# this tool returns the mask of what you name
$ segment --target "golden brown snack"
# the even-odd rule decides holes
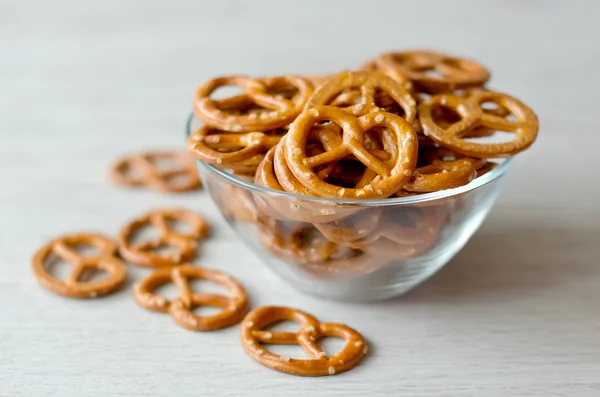
[[[128,186],[145,186],[160,191],[175,193],[184,192],[196,189],[202,186],[193,160],[187,153],[167,152],[149,152],[139,154],[129,155],[117,161],[113,166],[111,170],[111,177],[115,183]],[[156,163],[159,161],[167,161],[172,163],[178,167],[165,170],[160,170]],[[139,174],[139,176],[132,175]]]
[[[248,306],[248,300],[245,290],[237,280],[223,272],[201,268],[188,264],[176,267],[158,269],[134,286],[134,297],[138,305],[146,309],[159,312],[169,313],[178,325],[188,330],[199,331],[215,330],[228,327],[239,322],[246,313]],[[222,285],[231,293],[230,297],[212,293],[193,293],[190,284],[190,279],[204,279]],[[162,286],[171,282],[176,285],[179,295],[173,301],[169,301],[163,297],[152,292]],[[209,316],[201,316],[194,313],[193,309],[201,306],[209,306],[222,308],[222,312]]]
[[[450,95],[438,95],[433,97],[428,101],[421,103],[419,107],[419,117],[423,126],[425,133],[439,144],[454,151],[467,156],[479,158],[506,157],[514,155],[528,148],[536,139],[539,125],[537,117],[531,109],[517,99],[501,93],[480,90],[475,92],[467,97],[462,97]],[[496,130],[514,133],[515,137],[511,141],[499,143],[482,143],[465,140],[469,132],[478,127],[484,127]],[[432,109],[437,107],[448,107],[460,115],[461,120],[445,128],[437,125],[432,116]],[[508,110],[515,120],[484,111],[481,106],[488,102],[495,103]]]
[[[100,234],[72,234],[60,237],[46,244],[37,251],[32,260],[32,269],[37,279],[42,286],[54,293],[68,297],[79,298],[93,298],[111,293],[121,287],[126,278],[126,266],[116,257],[117,247],[113,240]],[[47,263],[53,257],[57,257],[73,265],[74,269],[67,279],[63,281],[52,276],[46,267]],[[88,270],[100,270],[109,274],[106,278],[96,281],[80,281]],[[100,253],[93,255],[84,255],[76,251],[76,246],[90,246],[96,248]]]
[[[393,104],[399,106],[403,111],[403,117],[408,123],[412,123],[416,117],[416,102],[408,90],[391,78],[378,72],[362,71],[342,72],[330,78],[317,88],[305,105],[306,109],[335,104],[336,100],[340,104],[346,103],[350,105],[343,109],[356,116],[361,116],[370,113],[383,111],[385,107]],[[357,102],[339,99],[341,95],[347,96],[351,89],[360,94]],[[382,92],[386,94],[387,102],[377,104],[378,94]]]
[[[421,50],[423,51],[391,52],[382,54],[374,61],[382,71],[396,70],[404,76],[412,81],[414,88],[418,91],[429,93],[447,92],[451,90],[482,86],[490,78],[490,74],[485,67],[478,63],[464,58],[460,58],[437,52]]]
[[[306,79],[298,76],[285,76],[262,79],[254,79],[244,76],[225,76],[208,81],[197,89],[194,101],[194,113],[211,127],[233,132],[246,132],[267,131],[282,127],[290,123],[301,111],[313,90],[312,83]],[[210,97],[217,88],[234,84],[244,91],[243,95],[222,100],[214,100]]]
[[[287,131],[285,130],[277,130],[266,132],[258,132],[234,133],[212,129],[207,126],[203,126],[191,134],[188,140],[188,150],[193,156],[202,161],[213,164],[238,164],[251,159],[255,156],[264,154],[272,147],[276,145]]]
[[[258,308],[250,312],[244,319],[241,325],[241,343],[246,352],[254,359],[263,365],[275,370],[293,375],[306,376],[323,376],[337,374],[351,369],[356,366],[368,351],[366,341],[357,331],[343,324],[322,323],[309,314],[296,309],[284,307],[269,306]],[[261,344],[299,344],[313,359],[295,359],[275,354],[264,348]],[[345,347],[336,355],[329,357],[315,342],[326,336],[340,337],[346,341]],[[288,332],[273,332],[263,330],[270,325],[285,320],[295,321],[302,326],[298,333]]]
[[[418,150],[417,136],[407,122],[399,116],[384,112],[370,113],[357,118],[338,108],[326,106],[305,110],[292,125],[285,140],[285,155],[288,167],[296,178],[312,192],[322,197],[363,199],[388,197],[400,188],[413,173],[417,162]],[[324,165],[341,160],[352,155],[377,175],[364,186],[353,188],[346,188],[325,182],[318,177],[316,169]],[[308,157],[306,151],[306,144],[310,131],[315,124],[324,121],[332,121],[343,128],[342,143],[334,148],[316,156]],[[375,128],[384,128],[392,138],[396,154],[388,161],[382,161],[364,146],[366,132]]]
[[[128,223],[120,232],[118,237],[120,254],[127,261],[138,266],[156,268],[154,267],[173,266],[192,260],[196,254],[198,241],[202,240],[208,234],[209,228],[203,217],[190,211],[176,209],[178,210],[156,210],[141,216]],[[134,237],[146,227],[152,227],[158,232],[158,236],[152,240],[133,243]],[[190,226],[190,231],[186,233],[177,231],[171,227],[170,222],[180,222]],[[159,253],[155,250],[166,247],[176,247],[178,252],[170,253]]]

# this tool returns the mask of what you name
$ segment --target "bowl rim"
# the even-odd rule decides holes
[[[410,204],[421,204],[455,196],[475,190],[496,180],[505,174],[513,164],[516,156],[512,156],[507,158],[494,158],[494,160],[503,160],[498,166],[481,177],[475,179],[469,183],[460,187],[412,196],[376,199],[344,199],[307,196],[276,190],[258,185],[240,178],[216,166],[194,158],[196,162],[201,164],[206,169],[231,183],[245,189],[272,196],[317,203],[343,205],[371,207],[388,206]],[[188,117],[186,124],[186,142],[191,133],[192,123],[196,117],[193,111]]]

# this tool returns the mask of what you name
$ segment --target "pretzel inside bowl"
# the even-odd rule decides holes
[[[305,109],[328,105],[342,106],[346,105],[343,109],[356,116],[360,116],[374,112],[379,112],[392,105],[397,105],[402,109],[404,119],[410,124],[416,119],[416,103],[410,92],[399,83],[391,78],[378,72],[364,71],[353,71],[338,74],[330,78],[317,88],[305,105]],[[379,99],[386,100],[382,104]]]
[[[212,127],[231,132],[251,132],[272,130],[289,124],[301,111],[313,90],[313,85],[309,80],[298,76],[284,76],[261,79],[255,79],[245,76],[225,76],[208,81],[197,89],[194,101],[194,110],[197,116]],[[212,93],[221,86],[235,85],[243,90],[243,94],[222,100],[215,100],[211,98]]]
[[[363,199],[388,197],[398,190],[412,174],[416,166],[418,153],[417,137],[410,125],[401,117],[385,112],[370,113],[357,118],[341,109],[329,106],[324,106],[305,110],[291,126],[285,141],[285,155],[288,166],[296,178],[311,191],[322,197]],[[377,174],[371,181],[362,187],[346,188],[330,184],[320,179],[316,172],[317,168],[329,163],[339,161],[351,155]],[[342,143],[333,149],[312,157],[307,156],[306,145],[311,130],[315,124],[324,121],[331,121],[342,127]],[[387,129],[393,141],[397,155],[389,163],[381,160],[369,151],[364,145],[366,132],[375,128]]]
[[[415,88],[420,91],[430,93],[448,92],[457,89],[482,86],[490,78],[490,74],[484,66],[472,60],[456,57],[438,52],[421,50],[422,51],[390,52],[382,54],[374,61],[381,70],[396,70],[404,76],[411,80]]]
[[[482,90],[478,90],[465,97],[450,95],[437,95],[419,105],[419,117],[426,134],[441,145],[454,151],[470,157],[481,158],[508,157],[516,154],[528,148],[536,139],[539,125],[537,117],[533,111],[522,102],[506,94]],[[514,134],[514,138],[508,142],[484,143],[468,140],[470,132],[479,127],[483,127],[497,131],[509,132]],[[433,112],[436,107],[445,107],[453,111],[460,116],[460,120],[444,128],[436,123]],[[482,105],[489,102],[494,103],[510,112],[506,117],[483,110]]]

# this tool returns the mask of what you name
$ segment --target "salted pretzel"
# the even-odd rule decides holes
[[[286,76],[263,79],[254,79],[244,76],[227,76],[214,79],[202,85],[197,89],[194,101],[194,108],[195,114],[213,128],[234,132],[251,132],[272,130],[289,124],[300,112],[313,90],[311,82],[300,76]],[[230,85],[239,86],[244,92],[243,96],[234,97],[223,100],[211,100],[211,94],[218,88]],[[244,111],[243,107],[232,109],[232,103],[246,105],[249,100],[259,108],[253,112]],[[291,90],[298,93],[290,98],[285,96]]]
[[[254,359],[265,366],[278,371],[294,375],[305,376],[321,376],[337,374],[351,369],[358,364],[368,351],[366,341],[357,331],[343,324],[322,323],[309,314],[296,309],[284,307],[268,306],[255,309],[244,318],[241,325],[241,343],[246,352]],[[300,345],[313,359],[296,359],[275,354],[264,348],[262,344],[273,344]],[[335,355],[330,358],[315,342],[324,337],[336,337],[344,339],[346,343],[343,349]],[[293,321],[300,324],[301,328],[298,333],[288,332],[264,331],[269,325],[286,320]]]
[[[174,266],[192,260],[196,254],[198,242],[208,235],[209,228],[204,218],[197,214],[186,210],[155,210],[135,219],[122,228],[118,236],[120,254],[127,262],[143,267],[153,267]],[[158,233],[157,239],[134,243],[134,237],[146,227],[153,227]],[[176,221],[189,225],[191,230],[185,233],[173,229],[168,223]],[[165,247],[174,247],[178,251],[173,253],[157,253],[156,250]]]
[[[285,153],[288,166],[296,178],[306,187],[320,196],[325,197],[363,199],[388,197],[400,188],[413,173],[416,165],[418,152],[417,136],[407,122],[399,116],[383,112],[372,113],[356,118],[345,111],[334,107],[323,106],[305,110],[291,126],[285,141]],[[318,178],[315,169],[326,164],[343,159],[351,154],[378,175],[369,183],[359,188],[345,188],[327,183]],[[342,143],[334,149],[312,157],[306,156],[306,142],[311,129],[315,124],[324,121],[332,121],[343,128]],[[392,164],[388,164],[378,158],[364,147],[365,132],[374,128],[387,128],[393,138],[397,153]]]
[[[273,197],[269,194],[254,194],[254,201],[259,212],[269,218],[285,221],[294,221],[311,223],[316,222],[328,222],[343,218],[352,214],[360,210],[360,208],[348,206],[340,206],[335,203],[319,202],[314,202],[297,198],[288,197],[284,198],[277,196]],[[284,191],[277,177],[274,167],[274,156],[277,146],[269,150],[260,166],[257,170],[254,183],[277,191]],[[289,192],[302,196],[315,196],[301,184],[298,191],[291,191]],[[295,181],[295,176],[291,175]]]
[[[402,109],[404,114],[403,117],[408,123],[413,123],[416,117],[416,103],[410,92],[399,83],[387,76],[377,72],[363,71],[351,71],[349,72],[343,72],[330,78],[317,88],[305,105],[305,109],[309,109],[321,106],[335,104],[336,101],[340,102],[339,96],[344,94],[350,90],[358,90],[360,93],[360,102],[344,108],[348,112],[356,116],[361,116],[369,113],[382,111],[382,108],[389,104],[384,104],[380,106],[376,104],[377,92],[381,91],[393,100],[393,104],[399,105]]]
[[[398,69],[392,65],[384,64],[380,64],[374,60],[370,60],[362,66],[361,70],[373,71],[381,73],[386,75],[393,79],[399,83],[411,93],[414,89],[411,80],[406,76]]]
[[[243,286],[231,276],[223,272],[196,267],[188,264],[176,267],[158,269],[135,285],[134,291],[134,298],[138,305],[146,309],[170,314],[177,324],[186,329],[196,331],[215,330],[231,326],[239,322],[246,313],[248,306],[248,298]],[[230,297],[212,293],[194,293],[190,285],[190,279],[204,279],[223,286],[231,293]],[[163,297],[154,293],[157,288],[169,283],[175,283],[179,294],[174,300],[170,301]],[[201,316],[194,313],[193,309],[202,306],[209,306],[222,308],[222,312],[209,316]]]
[[[187,153],[167,152],[147,152],[149,153],[136,154],[125,157],[117,161],[113,166],[111,170],[111,176],[114,182],[122,185],[131,186],[145,186],[156,190],[175,193],[189,191],[201,187],[201,183],[193,160]],[[162,171],[156,164],[159,161],[167,161],[176,166]]]
[[[411,80],[416,90],[431,93],[448,92],[457,89],[482,86],[490,78],[490,74],[485,67],[478,63],[468,59],[455,57],[437,52],[421,50],[423,51],[391,52],[382,54],[374,61],[380,70],[396,70],[404,76]],[[439,74],[439,76],[434,75],[430,72]]]
[[[198,159],[209,163],[218,164],[237,164],[249,160],[255,156],[266,153],[272,147],[276,145],[287,131],[283,130],[278,130],[266,132],[258,132],[234,133],[216,130],[207,126],[203,126],[191,134],[188,140],[188,151]]]
[[[37,279],[43,287],[59,295],[76,298],[93,298],[111,293],[121,287],[126,278],[126,266],[116,257],[117,247],[113,240],[100,234],[72,234],[63,236],[51,241],[39,249],[34,256],[32,262],[32,269]],[[49,271],[47,267],[49,261],[57,257],[75,266],[66,280],[61,280],[53,276]],[[97,281],[82,281],[88,270],[99,270],[108,273],[108,277]],[[92,255],[84,255],[76,251],[77,246],[90,246],[96,248],[100,253]]]
[[[419,107],[419,117],[426,134],[441,145],[454,151],[475,158],[505,157],[514,155],[526,149],[535,141],[538,131],[538,119],[534,112],[519,100],[505,94],[480,90],[466,97],[462,97],[451,95],[435,95],[429,101],[421,103]],[[497,143],[482,143],[465,140],[470,131],[478,127],[484,127],[500,131],[511,132],[515,134],[515,138],[509,142]],[[460,115],[461,120],[445,128],[436,124],[432,116],[432,110],[436,107],[448,107]],[[508,110],[515,117],[516,121],[483,110],[482,105],[488,102],[493,102]]]

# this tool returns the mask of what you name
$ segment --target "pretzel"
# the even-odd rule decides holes
[[[258,212],[251,193],[233,184],[229,184],[227,187],[227,192],[224,197],[218,199],[227,204],[225,206],[221,207],[227,218],[245,222],[256,222],[258,218]],[[254,179],[246,175],[233,174],[238,178],[242,179],[248,182],[252,182]]]
[[[360,240],[369,235],[376,230],[380,223],[380,219],[382,212],[377,208],[364,210],[341,219],[326,223],[315,223],[314,227],[320,231],[328,240],[338,244],[342,244],[354,241]]]
[[[227,76],[211,80],[197,88],[194,104],[194,110],[196,115],[212,127],[227,131],[238,132],[248,132],[272,130],[289,124],[301,111],[306,101],[313,91],[313,86],[307,79],[297,76],[287,76],[258,80],[243,76]],[[240,87],[244,92],[243,96],[234,97],[227,100],[215,101],[209,97],[218,87],[233,85]],[[261,110],[254,112],[239,114],[232,112],[232,102],[242,105],[249,100],[259,106]],[[290,99],[280,94],[273,95],[268,92],[272,91],[281,92],[282,88],[285,95],[291,88],[298,91],[298,95]]]
[[[196,254],[198,241],[206,237],[209,229],[207,223],[200,215],[184,210],[156,210],[135,219],[128,224],[120,231],[118,239],[120,255],[128,262],[143,267],[151,267],[174,266],[193,259]],[[158,237],[153,240],[134,243],[132,241],[136,234],[149,225],[158,231]],[[188,233],[184,233],[173,230],[169,225],[169,221],[173,220],[189,224],[192,230]],[[179,252],[167,254],[160,254],[153,251],[162,247],[176,247]]]
[[[400,188],[412,174],[416,166],[418,148],[416,135],[408,123],[402,118],[396,115],[381,112],[369,114],[356,118],[344,111],[334,107],[324,106],[306,110],[299,116],[290,128],[285,141],[285,153],[288,166],[296,178],[306,187],[322,197],[330,197],[362,199],[388,197]],[[327,183],[319,179],[314,169],[328,163],[341,160],[351,154],[353,155],[367,167],[378,174],[371,182],[362,187],[354,188],[345,188]],[[341,126],[343,130],[343,143],[335,149],[313,157],[306,157],[306,143],[310,130],[314,124],[328,119]],[[372,154],[363,146],[365,138],[365,132],[375,127],[379,128],[386,127],[393,136],[397,154],[392,164],[387,164]]]
[[[254,359],[266,367],[289,374],[303,376],[321,376],[337,374],[351,369],[358,364],[368,351],[366,341],[357,331],[343,324],[322,323],[309,314],[296,309],[272,306],[256,308],[244,318],[241,327],[241,343],[246,352]],[[275,354],[262,347],[262,343],[273,344],[300,345],[313,359],[295,359]],[[337,337],[345,340],[346,344],[342,350],[330,358],[315,342],[324,337]],[[293,321],[300,324],[301,328],[298,333],[290,332],[279,332],[263,331],[266,327],[277,322],[286,320]]]
[[[266,193],[264,194],[254,194],[254,201],[259,212],[270,218],[285,221],[295,221],[311,223],[316,222],[327,222],[346,217],[355,212],[360,210],[359,208],[347,206],[341,206],[334,203],[315,203],[299,199],[277,197]],[[284,191],[278,179],[274,169],[274,154],[277,146],[269,151],[260,165],[257,170],[254,183],[277,191]],[[301,190],[292,192],[301,195],[314,195],[305,188]]]
[[[487,161],[481,168],[477,169],[477,178],[484,175],[489,172],[491,171],[499,165],[500,164],[491,161]]]
[[[378,72],[386,75],[393,79],[399,83],[411,93],[414,89],[411,80],[396,68],[391,65],[383,64],[381,65],[373,59],[364,64],[361,69],[364,70]]]
[[[119,160],[114,164],[111,170],[111,176],[114,182],[122,185],[133,186],[145,186],[156,190],[175,193],[189,191],[201,187],[201,183],[192,158],[187,153],[165,152],[151,152],[147,153],[130,155]],[[178,168],[160,171],[154,163],[159,160],[168,160],[180,166]],[[176,177],[185,177],[183,183],[172,181]],[[140,175],[138,178],[130,174],[135,169]]]
[[[443,146],[465,155],[478,158],[503,157],[514,155],[528,148],[536,140],[538,129],[538,119],[531,109],[518,100],[505,94],[487,91],[476,91],[466,98],[450,95],[438,95],[433,97],[419,106],[419,117],[426,134]],[[476,127],[485,127],[498,130],[515,133],[516,137],[512,141],[501,143],[481,143],[468,141],[463,138]],[[461,116],[461,120],[444,129],[436,124],[432,117],[432,109],[439,106],[443,106],[451,108]],[[487,102],[493,102],[510,111],[515,116],[516,121],[487,112],[482,109],[481,105]]]
[[[305,109],[314,108],[318,106],[331,105],[332,101],[339,100],[339,95],[350,89],[359,89],[361,98],[360,103],[344,108],[349,112],[356,116],[360,116],[374,112],[379,112],[383,109],[376,104],[376,93],[378,90],[383,92],[393,99],[394,103],[400,106],[404,113],[404,119],[409,123],[415,122],[416,114],[416,103],[409,91],[400,84],[388,76],[376,72],[362,71],[357,71],[353,72],[344,72],[334,76],[329,79],[316,89],[305,105]]]
[[[260,228],[261,234],[261,242],[271,251],[278,256],[291,259],[300,264],[325,262],[345,248],[326,239],[310,224],[302,223],[298,224],[294,222],[277,222],[273,223],[262,223]]]
[[[236,174],[240,175],[253,176],[256,172],[257,168],[264,158],[264,154],[259,154],[247,160],[238,163],[232,164],[218,164],[217,167],[229,170]]]
[[[490,77],[490,73],[482,65],[467,59],[454,57],[437,52],[429,51],[411,51],[407,52],[385,53],[376,58],[375,62],[380,70],[396,70],[404,76],[411,80],[416,90],[428,93],[437,93],[472,87],[482,86]],[[439,77],[427,73],[432,71],[438,73]]]
[[[52,292],[63,296],[77,298],[93,298],[111,293],[121,287],[126,278],[126,267],[116,256],[117,247],[113,240],[100,234],[72,234],[63,236],[51,241],[39,249],[34,256],[32,262],[32,269],[39,283],[44,287]],[[52,276],[46,267],[47,261],[53,257],[57,257],[75,266],[68,278],[63,281]],[[80,281],[89,269],[94,270],[101,270],[108,273],[108,277],[98,281]],[[84,255],[77,252],[74,247],[82,245],[92,246],[100,252],[94,255]]]
[[[199,160],[214,164],[234,164],[249,160],[254,156],[266,153],[269,149],[277,144],[286,131],[257,132],[237,133],[231,133],[212,129],[207,126],[203,126],[189,136],[188,143],[188,151],[195,156]]]
[[[186,329],[196,331],[216,330],[228,327],[239,322],[247,312],[248,300],[245,290],[239,282],[227,274],[216,270],[211,270],[197,267],[187,264],[177,267],[157,269],[134,287],[134,297],[137,304],[146,309],[170,314],[177,324]],[[204,279],[223,286],[231,293],[231,297],[213,293],[193,293],[189,279]],[[178,290],[178,295],[172,302],[154,293],[157,288],[171,282],[175,284]],[[217,314],[209,316],[201,316],[194,313],[193,309],[202,306],[210,306],[224,309]]]
[[[373,255],[382,256],[389,260],[405,259],[424,254],[437,242],[446,221],[444,209],[438,205],[430,207],[401,207],[385,209],[381,217],[381,221],[377,228],[369,235],[360,240],[346,242],[350,247],[362,250]]]

